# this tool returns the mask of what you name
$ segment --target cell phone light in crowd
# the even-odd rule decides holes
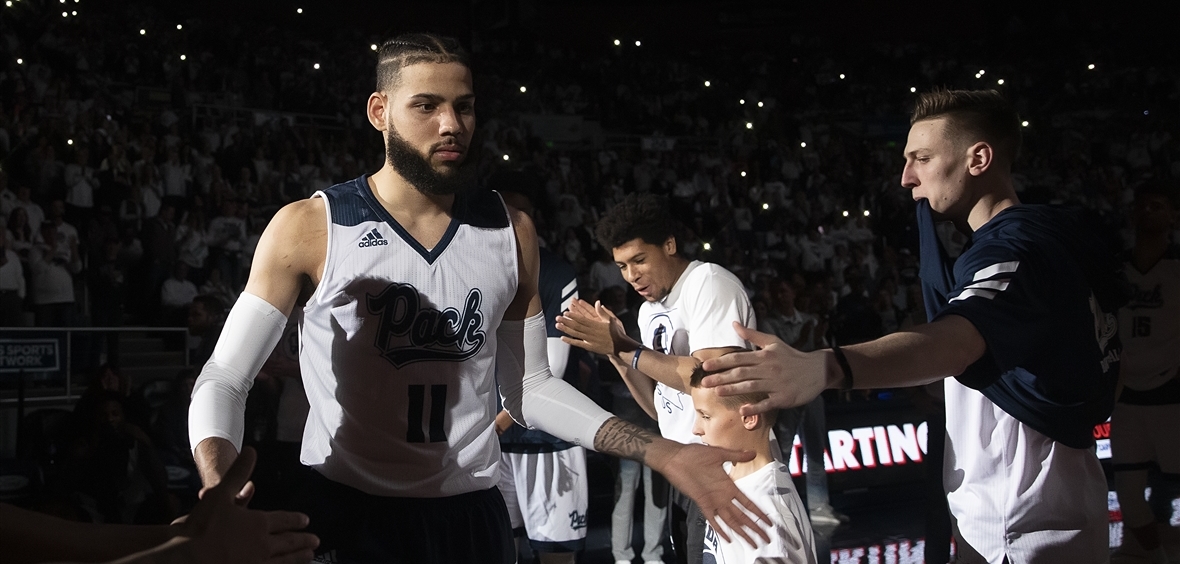
[[[983,69],[982,69],[978,71],[978,74],[981,76],[985,74],[987,72]]]
[[[23,63],[23,58],[18,58],[17,57],[16,62],[18,65],[22,65]]]
[[[186,59],[186,55],[182,54],[180,56],[180,60],[183,61],[187,60]]]
[[[73,145],[74,143],[72,139],[68,139],[67,142],[68,145]]]
[[[62,12],[62,16],[63,18],[67,18],[69,16],[68,13],[69,12]]]
[[[506,154],[502,156],[502,159],[505,161],[509,161],[510,159],[509,155]]]
[[[981,74],[977,73],[973,76],[977,79],[981,78],[982,76]]]
[[[1087,68],[1089,69],[1087,70],[1095,70],[1096,66],[1095,64],[1089,64]]]
[[[373,51],[377,51],[378,49],[378,45],[374,43],[370,45],[370,49]]]
[[[801,148],[806,148],[807,146],[806,142],[801,142],[800,145]]]
[[[11,0],[7,0],[6,3],[6,7],[11,7],[13,6],[13,2]]]
[[[301,14],[303,13],[303,9],[301,8],[297,8],[296,11],[297,14]]]
[[[752,129],[753,127],[753,123],[751,122],[747,122],[746,124],[746,128],[748,129]]]
[[[769,205],[768,203],[763,203],[762,205],[762,209],[764,210],[768,210],[770,206]]]
[[[869,217],[870,215],[870,211],[868,210],[864,210],[863,212],[863,216],[865,217]]]
[[[739,102],[740,105],[744,105],[746,103],[745,99],[740,99]]]
[[[176,28],[177,30],[181,30],[183,29],[183,25],[181,24],[177,24]]]
[[[71,11],[71,15],[76,17],[77,15],[77,11],[75,10],[76,11]]]
[[[707,242],[703,243],[703,249],[706,251],[710,251],[711,249],[711,244]]]
[[[764,107],[764,103],[761,101],[760,100],[757,104],[758,107],[760,108]]]
[[[706,88],[711,86],[711,81],[707,80],[705,80],[704,83],[704,85]]]
[[[850,215],[848,210],[843,210],[842,215],[844,217],[849,217],[849,215]]]
[[[613,41],[613,45],[618,46],[622,45],[621,44],[621,41],[618,39],[614,39]]]
[[[519,90],[520,90],[521,93],[526,93],[527,91],[527,87],[525,86],[520,86]]]
[[[997,82],[998,85],[1003,85],[1005,82],[1005,80],[1003,79],[998,79]]]
[[[642,45],[641,41],[637,40],[635,42],[635,46],[638,47],[639,47]]]
[[[141,36],[146,35],[146,29],[142,28],[138,31]],[[63,12],[63,16],[65,15]]]
[[[1027,127],[1029,126],[1029,122],[1026,120],[1021,122],[1022,127]]]
[[[1149,110],[1144,110],[1143,114],[1144,116],[1148,116],[1149,114]]]
[[[910,90],[911,93],[916,93],[917,90],[916,87],[911,87]]]
[[[315,70],[319,70],[321,66],[320,65],[319,63],[316,63],[312,65]]]
[[[740,174],[741,177],[745,177],[747,176],[747,172],[745,171],[741,171]]]
[[[846,75],[842,73],[839,76],[840,79],[843,80],[846,78]]]

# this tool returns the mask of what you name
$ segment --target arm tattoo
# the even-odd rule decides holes
[[[648,446],[654,441],[654,434],[635,425],[624,421],[615,416],[605,422],[596,433],[594,441],[595,450],[616,456],[644,462]]]

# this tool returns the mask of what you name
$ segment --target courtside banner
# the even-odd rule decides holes
[[[923,464],[927,457],[929,428],[922,412],[907,405],[876,408],[838,411],[839,407],[829,406],[828,415],[827,443],[824,455],[825,470],[829,475],[829,487],[833,490],[844,490],[920,481],[925,479]],[[783,452],[792,475],[797,477],[805,474],[807,466],[800,437],[796,435],[790,452]],[[1099,460],[1107,461],[1110,457],[1109,420],[1093,428]]]
[[[60,363],[59,344],[57,339],[48,338],[38,339],[0,339],[0,373],[32,372],[55,371],[60,370]]]

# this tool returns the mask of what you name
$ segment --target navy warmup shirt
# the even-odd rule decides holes
[[[973,234],[971,243],[953,263],[940,246],[928,202],[921,200],[918,205],[921,246],[921,275],[928,314],[932,320],[953,314],[969,319],[987,343],[987,352],[956,379],[966,386],[977,390],[1013,417],[1054,440],[1078,449],[1093,446],[1093,426],[1106,420],[1113,408],[1121,349],[1115,312],[1122,297],[1115,260],[1093,233],[1084,229],[1072,212],[1048,206],[1018,205],[1005,209]]]

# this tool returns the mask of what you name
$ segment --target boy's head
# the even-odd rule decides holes
[[[768,448],[769,431],[775,420],[773,411],[758,415],[742,416],[739,411],[742,405],[756,403],[769,397],[764,393],[755,393],[730,396],[719,396],[715,390],[702,387],[701,380],[708,374],[699,366],[694,370],[690,380],[690,392],[697,413],[692,432],[701,438],[705,444],[731,449],[759,451],[763,448]]]

